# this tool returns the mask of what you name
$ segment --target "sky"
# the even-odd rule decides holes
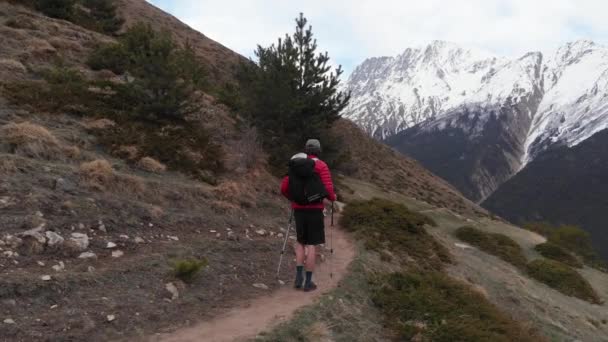
[[[346,75],[368,57],[395,56],[409,47],[425,45],[434,40],[443,40],[505,56],[517,57],[531,51],[552,51],[567,42],[582,39],[589,39],[604,45],[608,45],[608,0],[349,0],[148,0],[212,39],[247,57],[253,57],[256,45],[268,46],[287,33],[294,32],[296,18],[302,11],[312,26],[320,50],[328,52],[334,65],[342,65]]]

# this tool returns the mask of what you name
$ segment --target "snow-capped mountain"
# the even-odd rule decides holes
[[[584,40],[568,44],[551,53],[531,52],[519,58],[506,58],[444,42],[436,41],[426,46],[407,49],[399,56],[368,59],[355,69],[344,86],[352,92],[352,100],[342,115],[357,123],[371,135],[418,159],[429,168],[451,182],[470,198],[480,200],[486,197],[543,151],[556,144],[574,146],[608,126],[608,48]]]
[[[524,164],[532,160],[543,150],[556,143],[562,143],[571,147],[577,145],[601,130],[608,128],[608,48],[589,41],[579,41],[565,45],[558,49],[555,53],[547,55],[547,60],[543,67],[544,96],[534,117],[526,142],[526,153],[523,158]]]

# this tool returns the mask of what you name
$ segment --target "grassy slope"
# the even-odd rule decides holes
[[[455,263],[447,268],[447,272],[453,277],[462,281],[480,292],[503,311],[539,330],[553,341],[569,341],[573,339],[598,341],[608,334],[608,325],[601,322],[608,318],[604,306],[593,305],[575,298],[566,296],[542,284],[523,275],[521,271],[506,262],[475,249],[464,249],[455,245],[462,243],[452,235],[456,229],[468,224],[489,233],[501,233],[515,240],[522,248],[526,257],[531,259],[541,257],[533,248],[546,240],[541,236],[513,226],[486,218],[466,217],[441,208],[433,208],[428,204],[394,192],[388,193],[372,184],[348,178],[343,182],[352,189],[357,189],[352,197],[363,199],[380,197],[406,204],[410,209],[423,212],[437,222],[438,227],[428,230],[449,249],[455,259]],[[364,336],[371,341],[384,341],[392,338],[382,327],[377,315],[373,314],[376,309],[363,293],[369,293],[369,286],[361,273],[372,269],[390,272],[398,270],[399,266],[380,260],[379,255],[366,251],[361,243],[360,254],[344,284],[349,292],[333,292],[323,298],[320,302],[302,310],[292,321],[282,325],[259,340],[266,341],[313,341],[314,339],[289,339],[289,336],[304,336],[310,327],[323,327],[320,341],[347,341],[354,336]],[[580,272],[592,285],[604,300],[608,299],[608,275],[586,267]],[[352,293],[354,301],[349,302],[356,310],[348,310],[349,306],[336,306],[334,301]]]

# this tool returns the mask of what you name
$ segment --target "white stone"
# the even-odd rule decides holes
[[[3,322],[6,324],[15,324],[15,321],[13,319],[9,318],[5,319]]]
[[[263,236],[267,235],[267,234],[266,230],[262,229],[257,230],[254,232],[257,232],[255,233],[261,236]]]
[[[55,309],[58,308],[58,305],[53,305],[49,308],[51,309]]]
[[[176,286],[172,283],[167,283],[165,286],[166,290],[172,295],[171,300],[175,300],[179,298],[179,292]]]
[[[37,261],[37,264],[40,266],[44,267],[45,265],[45,263],[41,261]]]
[[[116,251],[112,251],[112,257],[115,258],[119,258],[123,256],[124,254],[125,253],[119,250],[114,250]]]
[[[268,286],[262,283],[256,283],[252,285],[254,286],[252,287],[255,287],[261,289],[268,290],[269,288]]]
[[[81,253],[78,257],[80,259],[92,259],[97,258],[97,255],[95,253],[88,251],[90,252],[85,252]]]
[[[46,242],[46,238],[42,233],[43,227],[44,229],[45,224],[44,223],[42,224],[36,228],[25,231],[19,234],[22,237],[27,238],[31,238],[35,239],[38,243],[45,244]]]
[[[46,281],[50,281],[52,279],[50,275],[43,275],[42,277],[41,275],[41,280]]]
[[[175,241],[179,241],[179,238],[176,236],[167,236],[168,239]]]
[[[116,318],[116,316],[114,315],[107,315],[107,317],[106,317],[108,322],[111,322],[115,320]]]
[[[455,243],[454,245],[459,248],[466,250],[467,249],[473,249],[473,247],[469,245],[461,243]]]
[[[45,233],[45,237],[46,235],[48,245],[52,247],[58,245],[63,244],[64,240],[64,238],[60,235],[52,231],[46,231]]]
[[[106,246],[107,249],[112,249],[114,248],[118,246],[113,242],[108,242]]]
[[[58,265],[56,265],[52,266],[53,270],[56,270],[54,271],[59,272],[65,270],[65,265],[61,260]]]
[[[71,242],[78,251],[83,251],[87,249],[89,245],[89,238],[87,234],[79,233],[72,233],[70,239]]]
[[[134,240],[134,242],[138,244],[145,243],[145,240],[144,239],[140,237],[136,237]]]
[[[129,238],[129,236],[127,235],[121,234],[119,237],[124,240],[128,240]]]

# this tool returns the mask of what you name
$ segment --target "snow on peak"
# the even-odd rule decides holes
[[[497,104],[509,98],[519,98],[523,90],[530,90],[536,86],[529,74],[539,71],[536,65],[538,59],[530,56],[513,61],[471,48],[464,48],[456,44],[440,41],[434,41],[426,45],[407,49],[396,57],[388,57],[369,59],[356,68],[345,87],[352,92],[352,100],[343,113],[348,118],[356,122],[372,135],[378,138],[384,138],[424,121],[440,116],[450,110],[468,104]]]
[[[357,123],[373,136],[382,139],[422,122],[433,122],[464,108],[494,108],[502,106],[514,106],[521,102],[528,103],[533,99],[539,106],[525,106],[532,125],[525,139],[525,155],[521,157],[524,163],[529,162],[542,150],[555,143],[578,144],[600,130],[608,128],[608,48],[587,39],[568,43],[549,53],[531,52],[517,58],[507,58],[443,41],[433,41],[425,45],[408,48],[395,57],[370,58],[354,70],[345,86],[354,95],[349,105],[342,114]]]

